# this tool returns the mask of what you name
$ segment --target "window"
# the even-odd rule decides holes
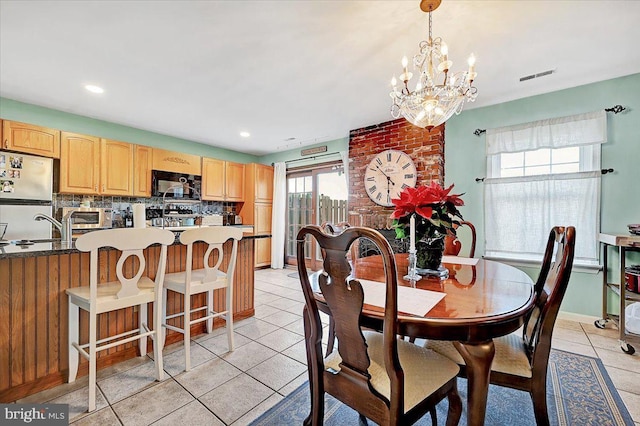
[[[549,230],[556,225],[575,226],[577,231],[576,263],[586,265],[597,264],[600,200],[600,144],[606,142],[606,117],[602,112],[536,122],[487,131],[487,161],[488,177],[485,181],[485,256],[523,260],[541,260]]]

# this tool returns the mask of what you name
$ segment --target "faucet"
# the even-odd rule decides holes
[[[69,211],[62,219],[62,223],[50,216],[43,214],[39,213],[34,216],[34,220],[39,221],[46,220],[53,224],[57,228],[61,235],[61,241],[68,244],[72,244],[72,222],[71,217],[74,211]]]

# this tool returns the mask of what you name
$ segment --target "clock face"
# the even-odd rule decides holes
[[[391,199],[399,198],[400,192],[407,187],[415,187],[417,177],[417,173],[415,165],[411,158],[405,152],[394,150],[386,150],[376,155],[369,164],[366,169],[364,179],[365,189],[371,200],[380,205],[388,207],[393,205]]]

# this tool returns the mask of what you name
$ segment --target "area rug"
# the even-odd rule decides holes
[[[635,425],[600,360],[593,358],[557,350],[551,350],[547,383],[547,399],[550,424],[559,426],[586,425],[600,426],[609,425]],[[490,426],[516,425],[535,426],[535,421],[532,403],[528,393],[516,390],[490,385],[485,425]],[[299,426],[308,415],[310,406],[308,383],[305,383],[253,422],[254,426],[273,425],[283,426],[290,425]],[[358,413],[327,394],[325,398],[325,411],[324,424],[333,426],[358,425]],[[458,379],[458,387],[464,406],[460,425],[466,425],[466,379]],[[437,405],[438,424],[445,424],[448,404],[446,400]],[[415,424],[423,426],[432,425],[428,414]]]

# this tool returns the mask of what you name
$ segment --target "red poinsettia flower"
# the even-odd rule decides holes
[[[454,217],[463,218],[456,207],[464,205],[461,194],[451,194],[454,184],[445,189],[436,182],[431,182],[431,185],[414,188],[405,188],[400,194],[400,198],[392,199],[395,209],[391,216],[400,235],[405,235],[404,230],[409,221],[410,216],[415,213],[420,216],[417,226],[417,230],[420,234],[447,233],[455,234],[454,223]]]

